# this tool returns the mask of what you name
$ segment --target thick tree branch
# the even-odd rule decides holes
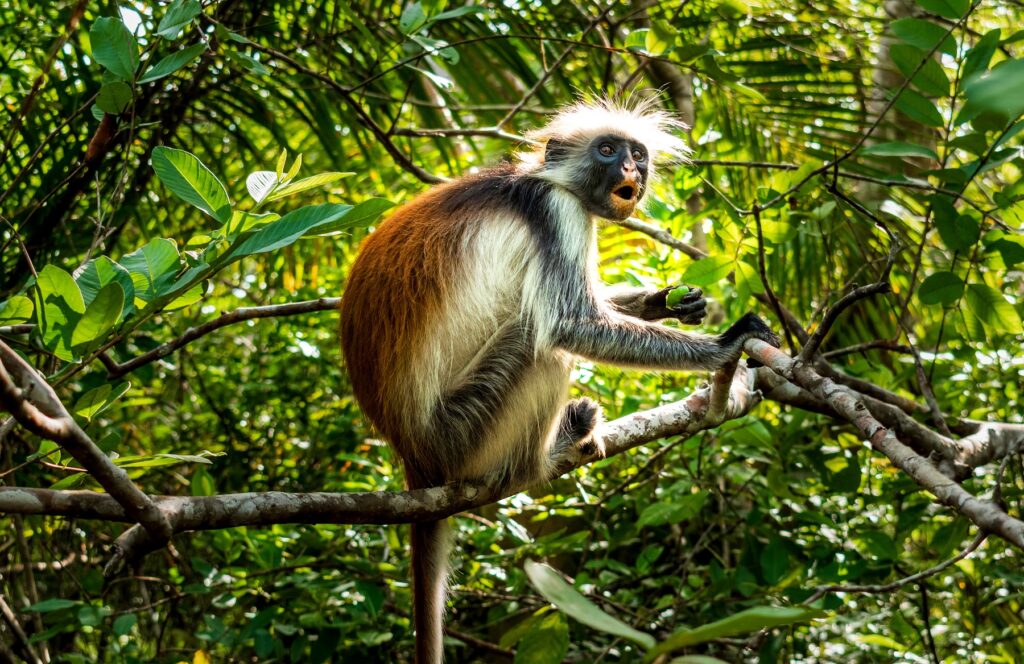
[[[108,371],[108,379],[115,379],[166,356],[192,341],[223,327],[244,321],[262,318],[292,315],[336,309],[340,306],[341,298],[318,298],[320,299],[273,305],[240,308],[223,314],[212,320],[187,330],[180,336],[126,362],[118,363],[105,353],[99,357]]]
[[[17,422],[33,433],[58,443],[74,457],[119,504],[130,519],[143,525],[156,539],[167,538],[172,534],[172,528],[166,517],[149,497],[132,482],[125,471],[113,463],[77,424],[64,407],[51,387],[16,353],[0,341],[0,404],[9,411]]]
[[[154,499],[161,514],[176,532],[283,523],[405,523],[437,520],[511,496],[530,487],[514,486],[503,489],[484,483],[464,483],[427,489],[399,492],[333,493],[289,493],[277,492],[230,494],[206,497],[159,496]],[[608,456],[613,456],[654,440],[674,435],[690,435],[746,413],[760,401],[760,394],[751,390],[755,372],[745,369],[736,372],[731,381],[720,373],[711,387],[700,389],[681,401],[630,415],[604,424],[600,430]],[[123,522],[135,521],[120,503],[111,496],[90,491],[66,491],[0,486],[0,513],[49,515]],[[133,559],[138,553],[160,545],[143,529],[136,527],[125,532],[118,540],[115,560]],[[560,475],[598,460],[597,456],[590,455],[565,464],[548,481]],[[718,407],[711,409],[713,397]]]
[[[941,502],[961,513],[983,530],[997,534],[1018,547],[1024,549],[1024,523],[1008,515],[992,502],[978,499],[944,474],[933,464],[896,438],[895,433],[879,422],[860,398],[848,389],[821,375],[808,365],[788,357],[782,352],[759,340],[749,340],[744,347],[749,355],[831,406],[841,417],[855,426],[874,448],[889,458],[892,463],[906,473]]]

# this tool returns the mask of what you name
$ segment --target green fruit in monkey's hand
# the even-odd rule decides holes
[[[677,307],[691,290],[685,286],[678,286],[667,294],[666,299],[666,307],[671,308]]]

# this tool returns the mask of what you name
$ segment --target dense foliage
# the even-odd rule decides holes
[[[343,295],[347,265],[379,216],[442,178],[501,160],[547,113],[578,96],[650,90],[688,122],[694,164],[665,170],[643,219],[682,240],[673,246],[634,228],[608,227],[600,235],[603,277],[610,282],[700,285],[714,300],[711,331],[753,308],[775,320],[766,286],[809,328],[852,285],[876,281],[895,245],[891,293],[851,308],[822,349],[828,353],[871,341],[874,346],[830,358],[844,372],[950,416],[1021,423],[1022,329],[1024,63],[1017,1],[924,0],[780,2],[775,0],[471,5],[386,2],[13,0],[0,9],[0,339],[32,360],[91,437],[148,493],[197,496],[244,491],[398,491],[403,485],[396,461],[358,411],[338,355],[335,312],[326,309],[226,326],[128,371],[123,365],[228,310]],[[750,607],[799,606],[821,585],[889,583],[966,551],[979,532],[872,451],[853,430],[821,415],[767,401],[750,414],[692,438],[670,439],[600,462],[550,484],[453,519],[458,540],[450,614],[452,661],[642,661],[642,639],[580,623],[544,600],[527,575],[527,560],[543,560],[572,579],[584,602],[655,638],[737,616]],[[0,593],[15,618],[0,623],[0,660],[27,652],[56,661],[409,661],[411,638],[406,526],[283,525],[186,534],[112,582],[102,580],[107,547],[125,526],[97,521],[0,515]],[[757,634],[762,622],[696,639],[686,652],[736,661],[1021,661],[1024,657],[1020,551],[991,537],[970,556],[920,582],[815,597],[823,618]],[[597,398],[611,418],[682,398],[705,378],[690,374],[652,374],[580,363],[574,390]],[[55,443],[4,423],[0,479],[7,486],[96,488]],[[976,470],[963,486],[1020,514],[1024,465],[1013,454]],[[759,232],[764,237],[765,281],[758,267]]]

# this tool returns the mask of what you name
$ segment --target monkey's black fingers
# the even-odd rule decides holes
[[[676,318],[680,323],[688,325],[698,325],[702,322],[706,315],[706,312],[698,312],[700,313],[693,314],[689,316]]]
[[[703,294],[702,289],[693,287],[681,298],[680,304],[684,303],[703,299]],[[686,286],[679,286],[676,288],[684,287]]]

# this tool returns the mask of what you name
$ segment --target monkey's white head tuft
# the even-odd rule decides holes
[[[531,132],[526,136],[538,147],[519,156],[526,169],[531,170],[543,166],[546,144],[552,139],[575,144],[582,144],[594,137],[604,134],[620,135],[644,144],[657,162],[673,162],[684,161],[690,152],[684,141],[673,132],[686,130],[686,125],[671,115],[657,108],[657,99],[652,97],[630,103],[620,104],[610,100],[602,100],[594,102],[577,102],[562,109],[543,127]]]

